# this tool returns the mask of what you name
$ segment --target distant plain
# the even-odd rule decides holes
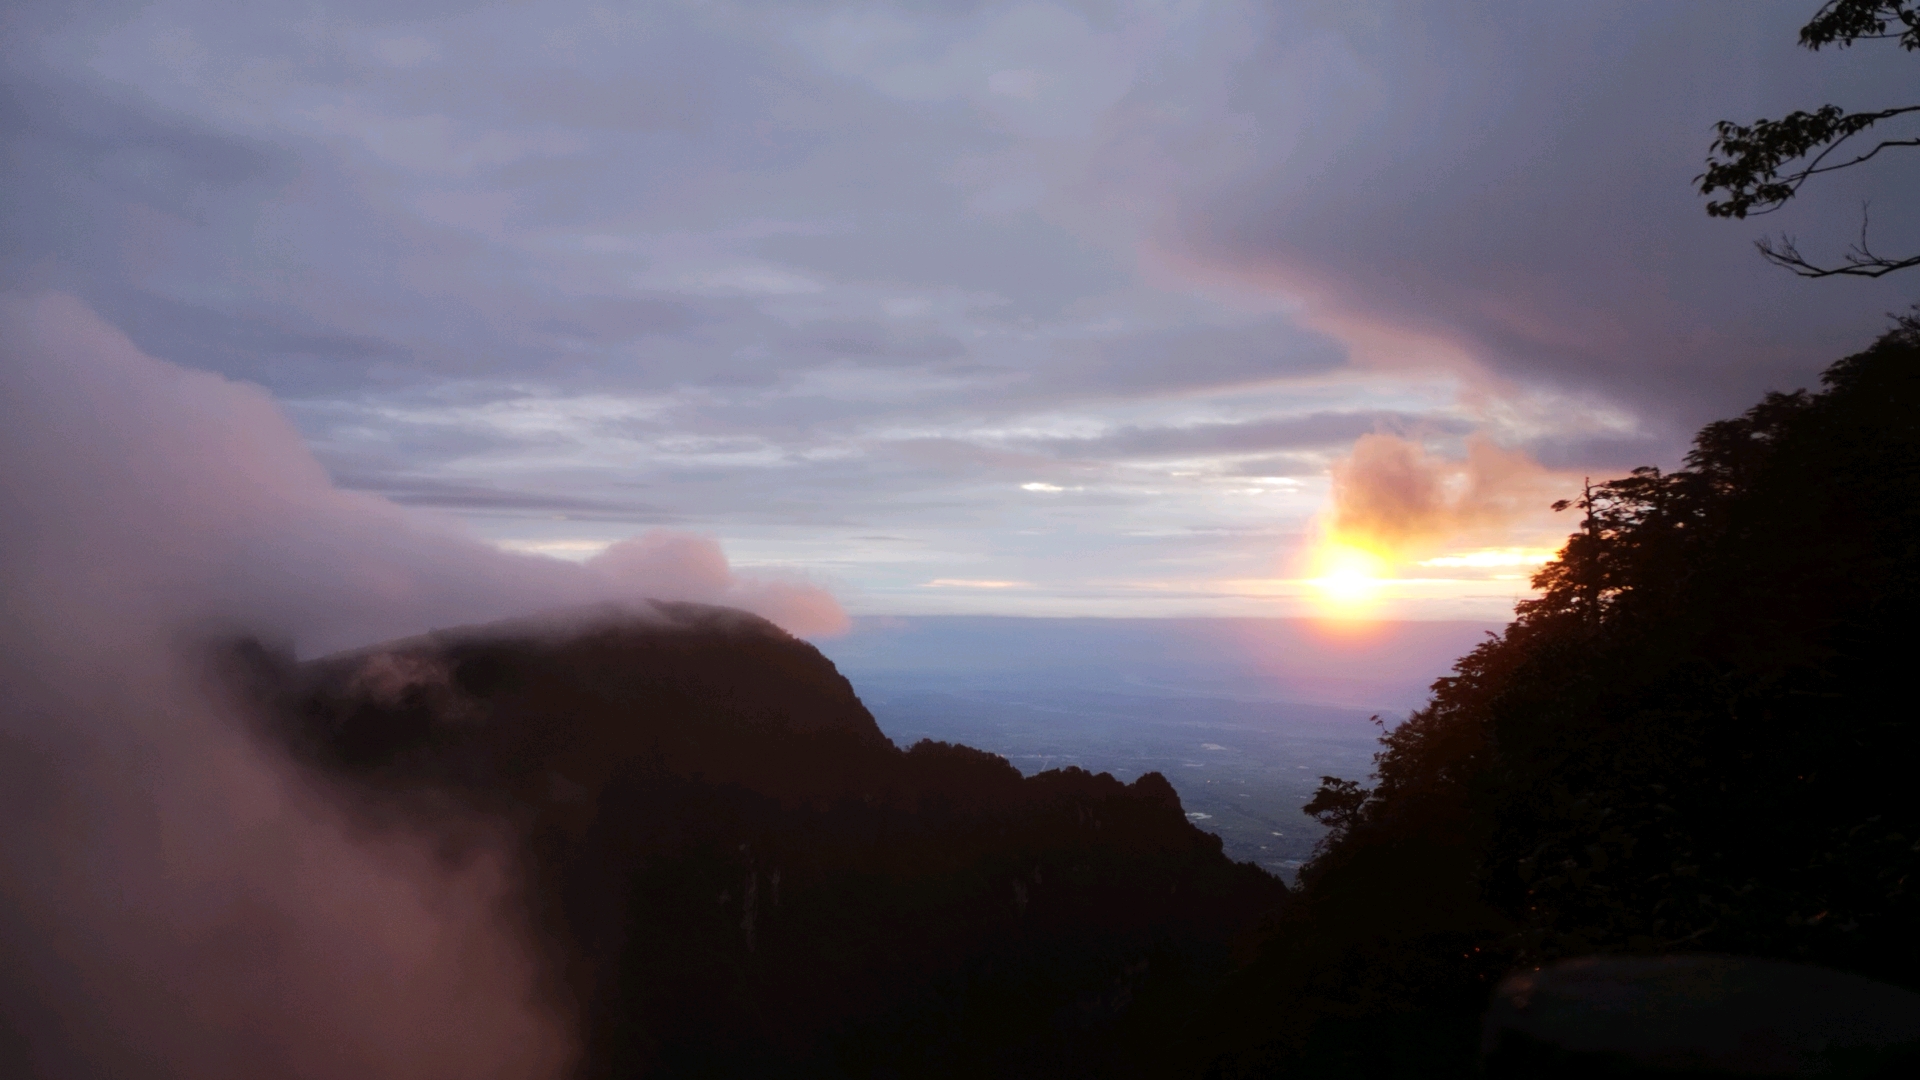
[[[851,681],[887,736],[903,747],[925,738],[960,743],[1003,755],[1025,774],[1073,766],[1128,780],[1158,770],[1174,784],[1191,821],[1221,837],[1228,855],[1290,878],[1324,831],[1301,811],[1323,774],[1359,779],[1368,774],[1380,731],[1372,716],[1390,728],[1424,700],[1426,687],[1496,625],[1464,622],[1393,622],[1358,628],[1330,628],[1294,619],[1069,619],[930,616],[858,619],[852,633],[819,645]]]

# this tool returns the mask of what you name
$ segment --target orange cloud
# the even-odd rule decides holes
[[[1523,452],[1500,447],[1483,436],[1469,436],[1464,461],[1435,457],[1417,442],[1386,434],[1369,434],[1358,439],[1348,456],[1333,466],[1332,504],[1325,524],[1333,540],[1398,560],[1415,557],[1443,546],[1467,546],[1507,542],[1507,532],[1523,519],[1540,514],[1558,489],[1553,475]]]

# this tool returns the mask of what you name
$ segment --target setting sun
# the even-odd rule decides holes
[[[1314,556],[1315,576],[1307,579],[1320,595],[1323,606],[1333,615],[1349,617],[1361,614],[1373,605],[1393,569],[1385,558],[1369,550],[1339,542],[1330,542]]]

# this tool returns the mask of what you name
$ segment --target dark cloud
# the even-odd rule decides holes
[[[491,515],[562,515],[583,520],[653,524],[662,524],[678,521],[679,517],[656,506],[637,502],[621,503],[610,500],[505,488],[493,485],[465,484],[429,477],[411,477],[389,474],[362,476],[335,474],[335,483],[346,490],[371,492],[400,505]]]
[[[808,528],[913,535],[944,559],[998,558],[1016,542],[1077,574],[1097,550],[1108,579],[1132,580],[1138,547],[1091,545],[1096,529],[1199,535],[1264,514],[1297,532],[1323,486],[1256,498],[1226,476],[1317,477],[1331,449],[1380,431],[1456,448],[1468,417],[1552,469],[1596,471],[1679,461],[1689,429],[1864,343],[1911,290],[1903,281],[1802,283],[1757,262],[1747,244],[1763,227],[1707,220],[1691,187],[1714,119],[1766,115],[1825,100],[1870,106],[1904,87],[1912,59],[1869,48],[1812,57],[1792,47],[1797,10],[1664,5],[1408,4],[1385,13],[1336,4],[1079,5],[739,4],[332,6],[324,23],[294,25],[272,8],[223,10],[163,0],[119,6],[30,4],[9,26],[0,280],[72,291],[155,356],[259,383],[286,404],[326,465],[355,485],[515,536],[544,515],[605,524],[604,541],[624,522],[674,520],[753,535],[770,558],[824,559]],[[1912,226],[1897,165],[1858,186],[1832,184],[1779,220],[1809,243],[1850,233],[1863,196],[1891,241]],[[1029,480],[1089,490],[1057,498],[1020,489]],[[1147,483],[1170,457],[1196,466]],[[1025,564],[982,577],[1044,577]]]
[[[7,295],[0,307],[0,328],[11,348],[4,416],[9,459],[24,463],[6,474],[8,504],[35,510],[11,517],[8,554],[19,559],[59,556],[77,567],[113,565],[112,580],[88,578],[88,587],[124,586],[190,606],[205,623],[251,627],[311,652],[577,602],[640,595],[753,604],[756,580],[729,577],[723,589],[684,591],[676,564],[623,560],[615,577],[567,563],[502,552],[429,517],[411,517],[391,501],[346,489],[331,480],[268,396],[255,387],[153,360],[71,297]],[[570,499],[438,482],[415,488],[427,501],[463,498],[492,510],[590,506]],[[669,553],[692,549],[663,543],[642,547]]]
[[[1079,396],[1136,397],[1238,387],[1321,374],[1343,365],[1347,353],[1338,343],[1320,334],[1304,331],[1276,319],[1241,326],[1162,329],[1062,344],[1054,360],[1033,377],[1030,393],[1070,400]]]
[[[889,456],[897,460],[904,460],[948,476],[1012,475],[1057,468],[1058,462],[1054,456],[1023,449],[991,446],[955,438],[920,438],[895,442],[888,446]]]
[[[45,73],[29,79],[16,72],[0,82],[0,117],[12,178],[7,204],[8,216],[47,212],[43,200],[83,194],[60,190],[68,180],[85,178],[107,195],[199,221],[217,200],[231,199],[236,189],[281,185],[298,172],[292,157],[270,143],[235,135],[196,120],[167,113],[127,92],[109,93],[73,79]],[[16,229],[31,222],[16,219],[10,222]]]
[[[1056,317],[1065,307],[1091,293],[1125,286],[1128,275],[1110,250],[1052,222],[1020,216],[982,218],[950,203],[893,205],[883,213],[866,212],[868,228],[771,236],[757,242],[756,251],[828,274],[889,283],[903,291],[927,289],[958,290],[994,299],[980,314],[997,321]],[[876,193],[877,197],[895,203],[907,197],[924,200],[924,191],[898,162],[877,163],[898,182],[907,181],[900,191]],[[920,160],[950,158],[959,147],[947,139],[924,146]],[[950,136],[943,131],[914,133],[915,141],[931,141],[928,135]]]
[[[677,333],[690,327],[702,317],[698,309],[683,298],[661,297],[590,297],[569,302],[562,300],[551,305],[552,315],[531,324],[537,331],[596,342],[623,341],[649,335]]]
[[[1094,438],[1038,440],[1033,444],[1063,456],[1141,458],[1260,453],[1276,451],[1344,446],[1362,435],[1375,432],[1417,432],[1425,434],[1463,435],[1474,429],[1474,424],[1451,417],[1431,417],[1400,413],[1321,412],[1302,416],[1253,421],[1150,428],[1132,427]]]
[[[1543,467],[1563,472],[1587,470],[1596,475],[1612,476],[1624,474],[1634,468],[1672,460],[1672,441],[1649,434],[1622,436],[1589,436],[1549,437],[1528,441],[1520,447]]]
[[[1293,478],[1324,475],[1326,467],[1325,459],[1316,455],[1277,455],[1237,462],[1229,470],[1230,475],[1253,477],[1274,477]]]
[[[953,360],[966,355],[966,346],[950,334],[905,332],[878,322],[846,320],[822,320],[798,328],[779,345],[784,350],[798,350],[868,363],[912,364]]]
[[[1810,6],[1498,4],[1414,4],[1376,22],[1356,13],[1310,29],[1275,8],[1262,51],[1245,66],[1237,104],[1275,122],[1269,157],[1188,204],[1182,240],[1252,276],[1304,294],[1336,337],[1372,323],[1456,342],[1501,374],[1525,381],[1602,392],[1679,433],[1768,389],[1804,385],[1821,365],[1865,344],[1911,293],[1910,282],[1806,282],[1761,263],[1749,243],[1772,226],[1836,248],[1856,229],[1861,199],[1874,199],[1877,230],[1920,243],[1910,163],[1809,188],[1800,206],[1777,218],[1745,223],[1709,220],[1693,187],[1716,119],[1746,120],[1839,99],[1858,107],[1896,99],[1911,85],[1912,57],[1869,47],[1812,56],[1794,48],[1795,32]],[[1328,108],[1313,124],[1289,124],[1289,64],[1310,42],[1340,59],[1344,76],[1315,88]]]
[[[410,358],[403,347],[371,337],[330,332],[296,311],[231,312],[184,302],[136,288],[97,288],[94,304],[145,351],[153,355],[272,386],[295,396],[365,384],[370,367],[404,367]]]
[[[0,287],[61,287],[101,300],[131,291],[129,277],[160,272],[181,230],[232,231],[237,227],[236,207],[249,207],[297,174],[298,166],[291,154],[260,140],[235,135],[198,120],[171,114],[125,89],[107,89],[48,71],[15,67],[0,83],[0,161],[4,161],[6,181],[0,188]]]

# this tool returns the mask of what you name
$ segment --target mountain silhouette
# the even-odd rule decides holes
[[[1332,828],[1295,888],[1224,856],[1157,773],[1128,784],[1072,768],[1024,777],[1001,757],[942,742],[895,748],[829,661],[764,620],[729,609],[660,602],[449,630],[301,664],[252,646],[237,651],[274,740],[337,784],[370,823],[441,829],[451,859],[473,831],[510,838],[526,911],[548,948],[552,992],[580,1017],[586,1077],[1410,1077],[1494,1075],[1741,1075],[1722,1043],[1794,1030],[1799,1043],[1772,1055],[1809,1075],[1906,1076],[1920,1055],[1920,968],[1920,730],[1910,708],[1912,623],[1920,596],[1920,323],[1908,318],[1868,350],[1831,366],[1818,393],[1772,394],[1742,417],[1707,426],[1682,470],[1639,469],[1569,502],[1579,526],[1510,626],[1462,658],[1406,722],[1384,734],[1371,779],[1327,778],[1306,810]],[[1872,1032],[1819,984],[1839,988],[1886,1014]],[[1661,1015],[1622,1022],[1622,1001]]]
[[[814,648],[752,614],[694,604],[653,602],[443,631],[299,664],[257,648],[242,650],[277,741],[350,792],[370,820],[446,829],[451,847],[471,821],[510,835],[524,879],[520,893],[550,952],[553,988],[579,1015],[587,1044],[582,1076],[1161,1076],[1191,1017],[1230,968],[1235,940],[1285,897],[1285,886],[1259,869],[1224,858],[1219,839],[1190,825],[1170,784],[1156,772],[1128,784],[1073,768],[1024,777],[1001,757],[935,741],[900,750],[885,738],[844,677]]]

